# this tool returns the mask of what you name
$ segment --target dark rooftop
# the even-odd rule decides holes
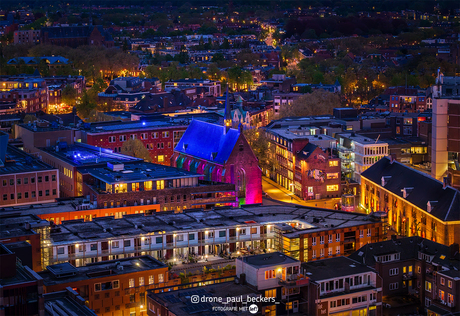
[[[46,270],[38,273],[43,279],[46,286],[58,284],[77,282],[78,281],[91,278],[103,278],[110,275],[119,275],[162,268],[166,268],[166,265],[150,256],[146,255],[142,256],[112,260],[88,264],[86,266],[76,267],[67,262],[48,266]]]
[[[439,271],[441,273],[455,277],[460,277],[460,255],[458,251],[452,256],[450,247],[414,235],[413,237],[399,238],[395,240],[389,240],[376,243],[367,244],[348,257],[359,262],[364,262],[370,266],[375,266],[376,261],[376,257],[383,255],[395,253],[400,253],[400,261],[403,261],[413,259],[418,259],[419,252],[433,257],[431,261],[433,263],[444,267],[449,270]]]
[[[97,316],[97,314],[86,306],[83,298],[79,296],[77,292],[68,287],[63,291],[53,292],[44,294],[45,306],[45,316],[56,316],[56,307],[60,308],[59,309],[59,315],[64,316],[73,316],[77,315],[82,316]]]
[[[108,184],[129,183],[153,180],[178,179],[181,178],[198,178],[204,176],[191,172],[182,170],[177,168],[144,162],[134,162],[136,163],[125,164],[121,164],[121,170],[114,172],[115,168],[111,169],[109,166],[105,167],[101,167],[87,168],[83,167],[79,168],[79,172],[83,174],[89,174],[98,179]]]
[[[303,262],[302,267],[309,278],[313,281],[319,281],[332,279],[340,277],[368,272],[375,272],[373,269],[367,266],[349,258],[341,256],[341,257],[330,258],[326,259],[318,260],[310,262]]]
[[[193,288],[179,290],[161,293],[155,293],[149,291],[148,296],[163,306],[166,306],[170,313],[176,315],[191,315],[216,316],[235,315],[235,313],[231,311],[213,311],[213,306],[226,306],[226,298],[237,298],[246,301],[248,296],[251,297],[259,297],[260,295],[250,288],[248,286],[236,284],[232,282],[225,282],[211,285],[205,287]],[[197,295],[200,297],[220,297],[223,299],[222,303],[191,303],[191,295]],[[248,312],[239,312],[238,315],[252,315]]]
[[[153,121],[132,121],[122,122],[118,121],[101,124],[96,123],[94,124],[90,124],[89,128],[88,133],[100,133],[120,131],[121,132],[131,130],[141,130],[146,129],[171,127],[173,126],[180,125],[173,122],[170,122],[163,118],[164,119],[160,119]],[[87,124],[83,124],[84,128],[86,129]]]
[[[300,261],[284,254],[280,252],[274,252],[272,253],[262,254],[258,255],[250,256],[239,258],[236,260],[241,260],[245,263],[254,267],[259,268],[268,267],[276,265],[284,264],[299,263]]]
[[[460,220],[460,192],[449,186],[443,187],[443,183],[433,178],[426,174],[404,165],[396,161],[391,161],[389,157],[384,157],[363,172],[360,176],[375,183],[380,186],[382,183],[382,177],[385,177],[385,189],[402,198],[404,188],[411,188],[410,192],[404,199],[423,210],[428,212],[428,202],[431,202],[432,206],[430,214],[444,221],[456,221]]]
[[[6,216],[0,216],[0,238],[13,238],[18,236],[31,235],[35,233],[34,228],[49,226],[49,222],[41,219],[35,215],[21,215],[13,214]]]
[[[142,158],[137,158],[117,153],[113,153],[112,150],[80,143],[75,143],[72,145],[68,145],[65,143],[59,143],[58,145],[40,149],[47,153],[60,159],[76,167],[85,166],[105,165],[107,162],[118,163],[143,162]]]
[[[24,152],[14,146],[8,145],[6,152],[6,158],[4,164],[4,166],[0,166],[0,175],[15,174],[31,172],[43,171],[48,170],[52,170],[56,169]]]

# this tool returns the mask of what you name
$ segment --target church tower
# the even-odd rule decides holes
[[[231,109],[229,103],[229,96],[228,85],[227,87],[225,104],[224,121],[224,126],[226,127],[225,132],[227,132],[232,126],[232,118]]]

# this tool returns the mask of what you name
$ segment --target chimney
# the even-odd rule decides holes
[[[393,153],[389,155],[390,157],[390,161],[391,165],[395,160],[396,162],[396,154]]]
[[[450,185],[450,177],[448,176],[444,177],[443,178],[443,189],[444,189],[448,186]]]

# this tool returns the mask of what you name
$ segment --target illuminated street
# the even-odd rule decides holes
[[[340,202],[340,198],[335,198],[323,199],[311,201],[304,201],[300,198],[296,196],[291,192],[280,186],[271,180],[263,176],[262,180],[263,192],[267,194],[267,198],[271,199],[264,199],[264,205],[276,204],[276,202],[274,203],[270,200],[276,200],[281,202],[292,203],[301,205],[305,206],[325,208],[330,209],[334,209],[334,205],[339,202]]]

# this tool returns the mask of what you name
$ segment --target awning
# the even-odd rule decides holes
[[[451,313],[451,312],[444,309],[435,305],[430,305],[427,309],[437,314],[438,315],[450,315]]]

